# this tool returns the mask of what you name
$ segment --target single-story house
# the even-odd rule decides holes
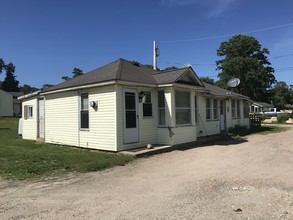
[[[13,95],[5,91],[0,89],[0,117],[3,116],[13,116]]]
[[[249,126],[249,98],[202,82],[191,67],[166,71],[157,71],[136,62],[120,59],[85,74],[61,83],[55,86],[21,97],[23,101],[23,124],[22,135],[24,139],[42,139],[48,143],[67,145],[111,151],[120,151],[144,146],[148,144],[173,145],[189,142],[196,141],[198,137],[212,135],[227,131],[227,129],[236,125]]]
[[[275,106],[271,104],[264,102],[252,102],[250,106],[250,113],[262,113],[266,111],[269,112],[274,110],[275,108]]]
[[[9,92],[13,97],[13,116],[21,116],[22,105],[21,104],[21,100],[18,99],[18,97],[20,97],[24,95],[24,93],[22,92]]]

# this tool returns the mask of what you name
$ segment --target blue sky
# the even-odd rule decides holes
[[[121,58],[138,61],[144,64],[152,64],[152,42],[157,39],[161,54],[158,58],[158,67],[163,68],[174,65],[180,67],[185,64],[190,64],[199,76],[208,76],[216,79],[217,74],[215,62],[218,58],[216,52],[222,42],[228,40],[231,35],[259,30],[246,35],[254,36],[266,48],[271,52],[269,59],[276,71],[275,75],[278,81],[284,81],[288,84],[293,84],[293,0],[287,0],[278,1],[272,0],[265,1],[255,0],[124,0],[0,0],[1,9],[0,18],[0,56],[7,62],[13,62],[16,67],[16,75],[21,85],[26,84],[40,88],[44,84],[56,84],[62,82],[62,76],[71,74],[73,68],[77,67],[87,72]],[[5,74],[0,74],[0,80],[4,79]],[[269,27],[280,27],[266,30],[261,30]],[[196,39],[191,41],[183,40]]]

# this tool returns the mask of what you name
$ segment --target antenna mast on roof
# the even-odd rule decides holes
[[[156,42],[154,39],[153,46],[153,69],[156,70],[157,70],[157,58],[160,54],[159,48],[156,46]]]

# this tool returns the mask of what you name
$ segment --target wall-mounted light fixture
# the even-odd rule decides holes
[[[139,98],[138,96],[139,100],[139,103],[141,103],[145,101],[146,94],[142,91],[139,93]]]
[[[91,107],[97,111],[98,107],[97,101],[91,101],[90,104]]]

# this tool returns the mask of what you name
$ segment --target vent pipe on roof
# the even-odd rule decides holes
[[[153,46],[153,69],[156,70],[157,70],[157,57],[158,57],[160,53],[159,49],[156,45],[156,41],[154,39]]]

